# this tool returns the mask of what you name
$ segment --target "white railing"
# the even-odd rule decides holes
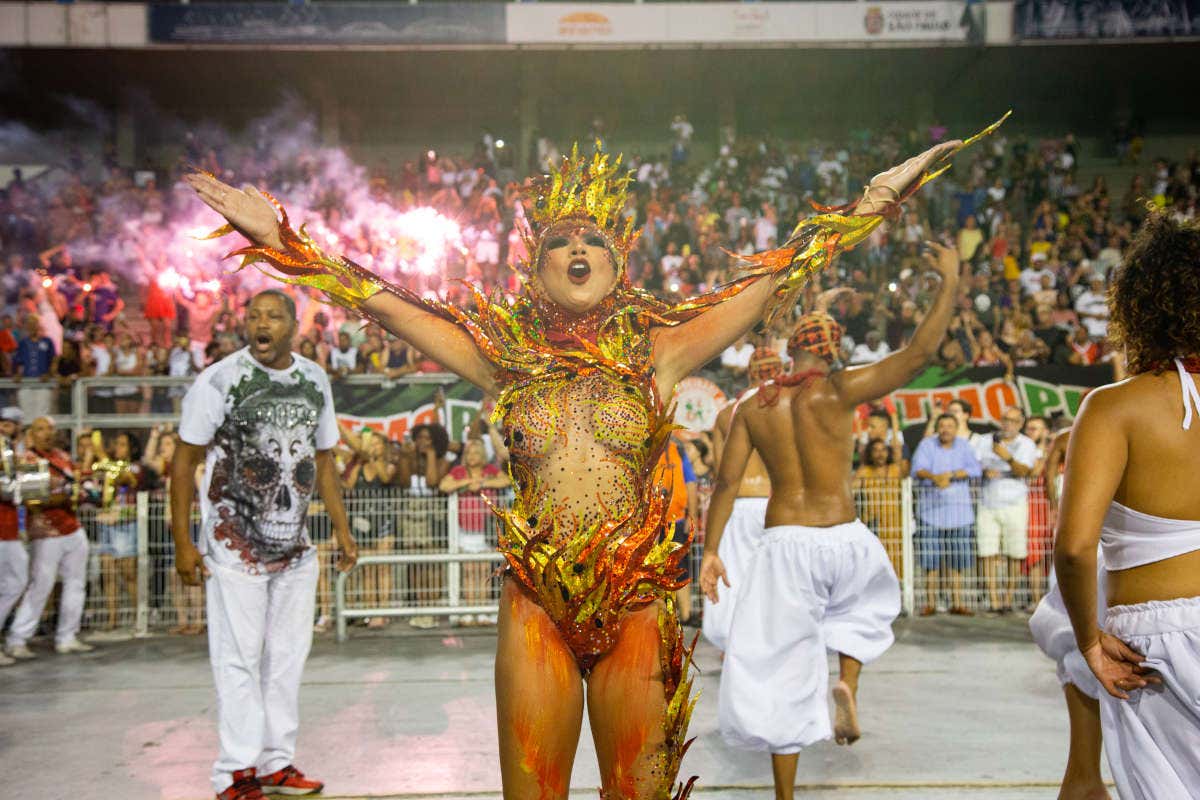
[[[337,573],[328,517],[319,502],[312,503],[307,525],[322,569],[317,601],[319,612],[344,640],[352,621],[372,620],[377,627],[395,619],[490,617],[498,612],[501,556],[495,551],[498,521],[488,512],[484,531],[463,533],[457,496],[417,495],[397,488],[370,492],[347,492],[344,501],[360,553],[358,565],[348,574]],[[980,511],[981,483],[968,484],[958,512],[970,523],[948,531],[920,518],[939,490],[925,482],[906,478],[856,484],[855,499],[861,519],[880,537],[901,582],[903,612],[912,615],[928,610],[982,613],[997,606],[1027,609],[1041,597],[1052,558],[1051,517],[1040,479],[1029,483],[1026,500],[1015,508]],[[175,577],[166,499],[159,493],[141,492],[120,521],[136,529],[136,547],[114,548],[113,514],[83,507],[78,514],[91,544],[84,629],[88,634],[114,628],[123,635],[143,636],[171,628],[197,628],[203,624],[202,589],[186,587]],[[689,555],[694,576],[703,554],[703,537],[698,535]],[[1008,525],[998,546],[990,541],[996,525]],[[694,606],[700,608],[698,587],[692,582]],[[985,559],[981,547],[1000,552]],[[986,534],[981,542],[979,522],[984,522]]]

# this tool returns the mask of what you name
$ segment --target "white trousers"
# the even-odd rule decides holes
[[[1035,643],[1044,654],[1056,663],[1056,673],[1061,685],[1072,684],[1087,696],[1097,700],[1103,690],[1078,650],[1073,629],[1053,569],[1049,577],[1049,589],[1038,605],[1030,619],[1029,626]],[[1103,628],[1106,613],[1106,572],[1102,552],[1098,552],[1097,599],[1098,623]]]
[[[28,379],[17,392],[18,404],[28,424],[40,417],[50,415],[52,411],[52,401],[54,397],[54,387],[48,383],[41,383],[36,379]]]
[[[10,647],[24,645],[33,635],[55,583],[60,577],[63,583],[55,640],[58,645],[74,640],[80,628],[86,591],[86,580],[89,545],[82,527],[70,535],[31,540],[30,545],[29,583],[8,632],[7,643]]]
[[[0,541],[0,628],[2,628],[9,615],[21,597],[28,584],[28,567],[29,559],[24,543],[18,540]]]
[[[206,581],[208,640],[217,697],[219,755],[212,768],[212,786],[218,795],[232,784],[232,772],[255,767],[261,775],[279,770],[293,762],[299,725],[299,690],[304,664],[311,647],[315,593],[319,571],[318,559],[311,556],[292,568],[270,575],[252,575],[205,560],[211,576]]]
[[[829,716],[827,650],[845,654],[865,664],[880,657],[894,641],[891,625],[900,610],[899,584],[883,545],[860,521],[824,528],[781,526],[767,528],[745,571],[744,588],[734,609],[719,691],[718,725],[722,737],[730,746],[787,754],[833,735]]]
[[[1112,607],[1107,612],[1106,629],[1145,656],[1143,665],[1153,669],[1162,677],[1162,683],[1131,692],[1127,702],[1101,692],[1101,719],[1105,750],[1121,800],[1195,800],[1200,797],[1200,597],[1191,598]]]
[[[714,604],[705,597],[703,601],[703,635],[719,650],[727,650],[729,630],[738,593],[742,586],[747,562],[760,543],[760,539],[765,526],[765,517],[768,498],[735,498],[730,516],[724,528],[718,548],[718,554],[725,567],[730,586],[718,581],[718,602]]]

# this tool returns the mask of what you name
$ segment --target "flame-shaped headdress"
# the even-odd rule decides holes
[[[612,252],[618,274],[623,274],[627,256],[637,239],[632,216],[622,217],[633,173],[621,170],[622,156],[610,161],[609,155],[600,151],[599,142],[592,157],[581,156],[577,143],[572,146],[571,153],[554,172],[531,180],[525,189],[527,226],[522,232],[529,255],[528,261],[518,265],[520,271],[528,276],[536,270],[546,233],[560,222],[571,221],[594,224]]]

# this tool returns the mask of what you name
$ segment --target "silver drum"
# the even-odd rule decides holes
[[[18,458],[9,439],[0,438],[0,501],[11,503],[20,503],[49,500],[51,492],[51,477],[48,463],[44,458],[31,463],[23,463]]]

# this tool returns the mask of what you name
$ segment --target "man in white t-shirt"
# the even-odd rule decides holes
[[[251,300],[245,317],[249,345],[202,371],[184,398],[179,431],[180,444],[173,459],[171,501],[177,573],[192,586],[205,578],[209,647],[217,694],[219,756],[212,769],[212,784],[219,800],[260,800],[262,792],[298,795],[320,792],[324,784],[305,777],[293,764],[299,721],[299,683],[311,643],[318,560],[307,533],[306,515],[315,489],[326,507],[340,554],[339,569],[350,570],[356,559],[332,454],[339,436],[328,378],[317,364],[290,351],[297,329],[294,303],[283,291],[265,290]],[[202,459],[206,466],[202,488],[200,550],[192,543],[188,524],[194,489],[193,474]]]
[[[1049,277],[1051,281],[1051,288],[1054,288],[1056,279],[1055,272],[1049,268],[1047,262],[1041,254],[1035,254],[1029,267],[1022,271],[1020,275],[1020,281],[1024,295],[1030,296],[1043,288],[1042,282],[1044,277]]]
[[[1000,431],[994,434],[973,434],[970,439],[971,446],[983,469],[983,483],[980,490],[977,514],[977,551],[986,581],[991,611],[1005,614],[1012,610],[1013,585],[1028,554],[1028,491],[1025,478],[1031,474],[1038,460],[1037,445],[1021,432],[1025,419],[1020,408],[1008,407],[1002,414]],[[1001,581],[1000,568],[1003,556],[1008,562],[1007,580]]]
[[[1090,338],[1095,341],[1103,341],[1107,336],[1109,317],[1109,309],[1104,284],[1104,278],[1096,273],[1090,277],[1088,289],[1079,295],[1075,302],[1075,309]]]
[[[891,352],[891,348],[882,338],[879,332],[875,330],[870,330],[866,334],[864,343],[857,344],[853,350],[849,360],[850,365],[858,365],[874,363],[888,356]]]
[[[338,376],[343,377],[358,371],[358,349],[353,345],[350,334],[343,331],[338,333],[337,347],[330,350],[329,358],[329,370]]]

